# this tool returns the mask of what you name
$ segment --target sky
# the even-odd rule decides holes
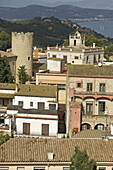
[[[15,7],[20,8],[18,7],[23,7],[34,4],[40,5],[47,6],[51,7],[60,5],[64,4],[68,4],[77,6],[85,8],[103,9],[113,9],[113,0],[0,0],[0,7]]]

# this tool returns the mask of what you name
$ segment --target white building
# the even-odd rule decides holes
[[[58,129],[58,115],[57,111],[53,110],[46,110],[28,109],[21,109],[17,112],[19,113],[15,115],[16,128],[16,132],[15,137],[26,137],[24,136],[40,137],[57,137]]]
[[[96,43],[93,43],[93,47],[86,47],[85,44],[85,38],[81,36],[79,32],[77,32],[73,35],[69,35],[69,46],[67,47],[61,46],[63,47],[58,47],[58,45],[55,47],[48,47],[47,50],[47,58],[55,58],[64,59],[65,61],[65,63],[78,64],[98,64],[99,62],[103,63],[103,61],[104,49],[100,47],[96,47],[95,44]]]

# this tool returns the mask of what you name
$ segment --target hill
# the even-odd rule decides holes
[[[36,17],[49,17],[53,16],[57,18],[62,19],[68,18],[73,20],[76,19],[84,19],[88,18],[93,19],[97,18],[98,19],[113,19],[113,10],[98,9],[94,9],[82,8],[76,6],[70,5],[62,5],[54,7],[49,7],[37,5],[30,5],[26,7],[17,8],[1,7],[0,8],[0,18],[8,20],[19,20],[28,19]]]
[[[95,32],[87,28],[83,28],[81,27],[77,24],[70,22],[72,21],[66,20],[61,21],[58,19],[53,17],[47,18],[35,17],[37,18],[25,20],[12,22],[0,19],[0,32],[3,31],[4,31],[10,34],[11,36],[11,32],[33,32],[34,34],[34,42],[33,42],[35,46],[40,47],[54,46],[58,43],[60,45],[66,40],[64,39],[68,39],[69,34],[71,34],[75,32],[76,30],[80,31],[81,34],[86,33],[89,35],[93,34],[94,36],[98,38],[105,39],[105,37],[100,34],[98,34]],[[108,40],[105,42],[109,42],[111,40],[106,39]]]

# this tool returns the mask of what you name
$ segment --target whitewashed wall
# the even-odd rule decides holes
[[[58,120],[52,120],[38,119],[34,119],[28,118],[30,119],[22,118],[16,118],[16,124],[17,130],[17,134],[20,133],[18,134],[23,134],[23,123],[30,123],[30,134],[33,135],[42,135],[42,124],[49,124],[49,136],[57,136],[58,130]],[[58,116],[56,115],[38,115],[37,117],[53,118],[58,118]],[[33,118],[33,115],[32,116]]]
[[[15,99],[13,99],[13,105],[18,105],[19,100],[20,101],[23,101],[23,108],[28,109],[33,109],[31,108],[36,109],[38,109],[38,104],[36,103],[40,102],[44,102],[45,104],[45,110],[48,110],[49,108],[49,104],[53,104],[52,103],[47,101],[56,101],[56,98],[52,98],[42,97],[36,97],[22,96],[15,96]],[[33,106],[30,106],[30,102],[33,102]],[[56,111],[58,107],[58,106],[57,102],[56,105]]]

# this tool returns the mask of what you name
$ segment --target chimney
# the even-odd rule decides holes
[[[54,155],[52,151],[48,152],[48,158],[49,160],[53,160],[53,157]]]
[[[95,43],[93,43],[93,48],[95,48]]]
[[[18,83],[16,83],[16,92],[18,92]]]

